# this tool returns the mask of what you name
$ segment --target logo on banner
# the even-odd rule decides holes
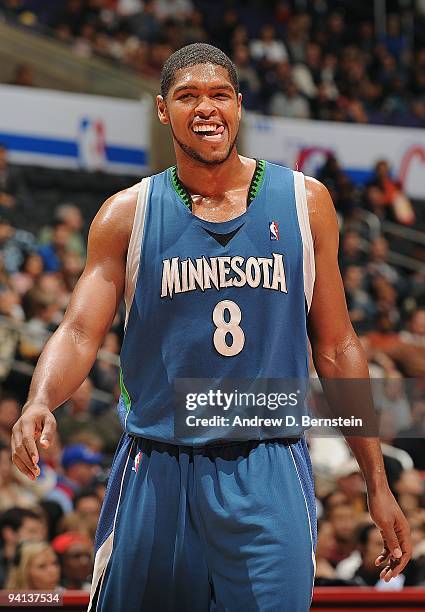
[[[80,121],[78,137],[78,146],[79,160],[82,167],[86,170],[104,170],[106,163],[105,127],[102,120],[94,120],[84,116]]]
[[[279,240],[279,227],[277,222],[273,220],[269,223],[270,239],[271,240]]]

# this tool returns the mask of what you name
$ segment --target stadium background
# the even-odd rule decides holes
[[[382,447],[391,488],[410,521],[414,546],[413,559],[401,579],[383,585],[372,562],[380,550],[379,536],[366,510],[364,485],[357,466],[341,438],[311,436],[309,441],[315,473],[319,528],[315,605],[347,610],[349,599],[363,609],[425,608],[425,596],[416,587],[425,587],[425,292],[425,4],[424,0],[365,3],[350,1],[273,1],[131,0],[4,0],[0,2],[0,440],[0,588],[60,588],[86,591],[90,584],[93,539],[113,453],[121,432],[114,410],[119,392],[117,365],[123,330],[123,310],[117,316],[88,379],[66,404],[55,412],[59,426],[56,442],[42,456],[42,475],[35,483],[27,481],[11,466],[10,431],[26,398],[31,372],[47,338],[59,323],[84,263],[87,231],[94,214],[107,196],[173,163],[169,133],[157,123],[152,102],[162,64],[173,50],[194,41],[211,42],[226,51],[238,67],[246,112],[240,136],[240,152],[297,168],[324,181],[333,197],[341,228],[340,262],[351,320],[367,352],[377,408],[381,415]],[[312,406],[321,404],[320,390],[312,396]],[[44,562],[42,580],[35,569]]]

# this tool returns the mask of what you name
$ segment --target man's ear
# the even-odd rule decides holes
[[[170,122],[169,120],[167,107],[164,98],[160,95],[158,95],[156,99],[158,117],[161,123],[165,125],[169,124]]]

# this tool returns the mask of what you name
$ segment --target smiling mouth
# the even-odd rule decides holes
[[[192,130],[194,134],[200,138],[205,139],[211,141],[220,141],[225,130],[225,126],[217,124],[210,123],[212,124],[196,124],[192,126]]]

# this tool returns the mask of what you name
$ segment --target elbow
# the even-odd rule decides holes
[[[366,360],[364,352],[358,337],[353,333],[348,333],[342,337],[335,339],[332,342],[312,344],[312,355],[315,368],[319,377],[330,378],[351,377],[349,373],[353,367],[356,371],[364,364]]]

